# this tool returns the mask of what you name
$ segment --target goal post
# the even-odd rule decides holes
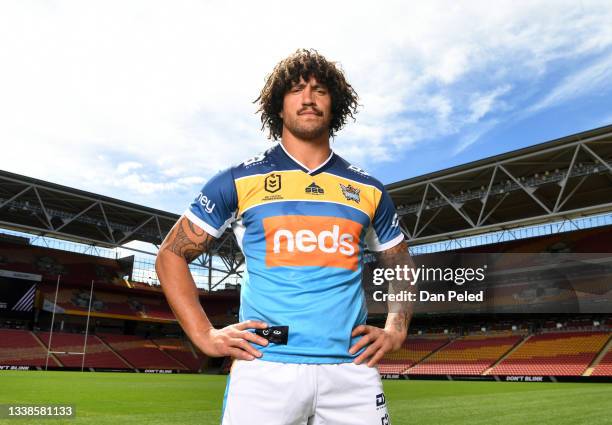
[[[91,281],[89,299],[86,323],[85,334],[82,351],[78,352],[70,351],[55,351],[51,349],[54,329],[55,317],[57,306],[57,302],[61,278],[61,275],[58,275],[57,279],[53,305],[52,317],[47,348],[47,353],[45,363],[45,371],[48,371],[48,365],[50,354],[77,355],[82,356],[81,369],[82,373],[84,370],[84,366],[85,362],[90,320],[91,314],[91,310],[93,298],[94,280]]]

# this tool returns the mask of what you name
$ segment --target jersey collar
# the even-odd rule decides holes
[[[287,157],[306,172],[307,174],[312,175],[316,172],[320,170],[329,163],[334,155],[334,151],[330,148],[330,154],[326,160],[314,169],[310,169],[303,164],[289,153],[281,142],[278,142],[282,150]]]

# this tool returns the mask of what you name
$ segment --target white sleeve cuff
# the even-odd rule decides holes
[[[187,209],[183,215],[192,222],[212,236],[218,239],[223,233],[226,227],[222,227],[221,229],[216,229],[195,215],[191,210]]]
[[[385,243],[381,244],[376,244],[368,245],[368,247],[371,251],[378,252],[384,251],[393,247],[397,245],[403,241],[404,239],[404,234],[400,232],[400,235],[399,235],[393,239]]]

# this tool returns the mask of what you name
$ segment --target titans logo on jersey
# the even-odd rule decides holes
[[[333,363],[350,362],[358,354],[350,355],[347,350],[359,339],[351,337],[352,328],[366,322],[367,313],[361,281],[362,255],[366,246],[373,251],[383,251],[403,241],[393,203],[381,183],[360,169],[351,165],[334,153],[317,169],[309,170],[292,157],[280,143],[264,153],[219,173],[206,184],[183,215],[213,236],[218,238],[230,225],[245,256],[247,272],[241,290],[240,320],[263,320],[271,326],[289,326],[287,344],[270,344],[262,349],[262,360],[299,363]]]

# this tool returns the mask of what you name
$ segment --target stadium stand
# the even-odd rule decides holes
[[[92,302],[92,315],[99,317],[110,317],[120,319],[159,321],[175,321],[174,315],[167,304],[160,294],[155,297],[146,297],[128,293],[114,293],[107,290],[95,290]],[[74,286],[61,288],[58,292],[57,305],[64,314],[86,315],[89,307],[89,290],[85,287]],[[52,305],[55,298],[55,289],[53,285],[45,283],[39,287],[47,306]]]
[[[124,276],[130,276],[133,268],[133,257],[117,260],[42,247],[15,243],[0,239],[0,255],[3,259],[2,268],[9,270],[42,275],[43,279],[54,282],[60,274],[64,283],[81,284],[89,284],[92,280],[97,284],[106,284],[126,287]]]
[[[611,334],[607,332],[590,332],[547,332],[531,336],[525,343],[491,370],[488,374],[495,375],[545,375],[568,376],[581,376],[598,353],[603,349]]]
[[[610,346],[607,352],[596,367],[594,369],[591,376],[612,376],[612,346]]]
[[[610,240],[610,235],[612,232],[612,226],[608,225],[547,235],[530,237],[522,239],[479,245],[455,250],[455,252],[488,253],[498,252],[511,253],[531,253],[554,252],[597,253],[612,253],[612,247]],[[513,257],[508,257],[507,261],[510,261],[509,266],[515,265],[511,262]]]
[[[23,330],[0,329],[0,365],[39,366],[44,366],[46,361],[47,351],[40,341],[29,331]],[[55,359],[51,357],[49,360],[49,365],[61,366],[61,364],[56,364]]]
[[[160,291],[148,294],[142,294],[139,289],[119,289],[113,292],[106,286],[103,290],[94,288],[91,316],[154,322],[177,322],[174,315]],[[82,316],[87,314],[89,306],[89,288],[85,286],[67,285],[60,288],[57,294],[58,313]],[[212,296],[202,300],[211,321],[219,325],[226,325],[235,322],[235,315],[227,313],[237,302],[237,295],[233,294],[229,296]],[[49,282],[44,282],[39,287],[46,311],[51,311],[51,307],[55,298],[55,285]]]
[[[417,337],[410,334],[400,350],[395,352],[386,354],[381,360],[378,365],[378,369],[381,374],[393,374],[402,373],[407,369],[420,361],[445,345],[450,341],[446,336],[430,337]]]
[[[177,360],[164,352],[153,342],[138,336],[128,335],[98,334],[98,336],[125,359],[135,367],[141,369],[163,369],[188,370],[188,368]]]
[[[132,368],[132,366],[126,363],[114,352],[110,349],[95,335],[88,335],[87,342],[85,360],[84,366],[94,368],[108,368],[121,369]],[[55,331],[51,338],[51,351],[58,351],[78,353],[83,352],[85,336],[84,334],[73,334]],[[55,356],[65,367],[81,367],[83,359],[81,355],[61,354],[56,353]],[[49,343],[49,332],[41,332],[36,334],[46,347]]]
[[[513,347],[523,339],[522,335],[507,335],[503,336],[493,335],[470,335],[455,339],[422,362],[407,370],[407,374],[452,375],[480,375]]]
[[[207,357],[191,346],[190,342],[176,338],[164,338],[162,339],[154,339],[153,342],[165,353],[177,360],[188,368],[193,372],[197,372],[201,371],[203,363]]]

